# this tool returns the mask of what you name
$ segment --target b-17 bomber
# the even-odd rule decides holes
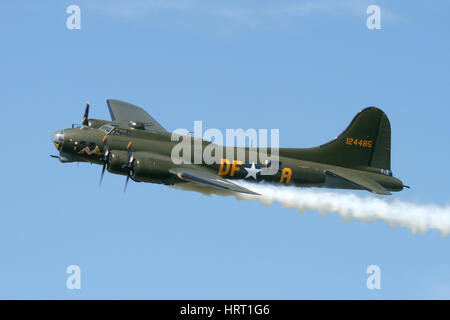
[[[52,140],[60,154],[52,156],[64,163],[71,162],[87,162],[102,165],[100,184],[103,179],[105,171],[125,176],[125,190],[130,179],[136,182],[146,182],[172,185],[189,182],[208,188],[215,188],[234,192],[258,195],[247,187],[240,186],[236,181],[268,182],[301,187],[316,187],[363,190],[382,195],[389,195],[393,191],[401,191],[406,186],[398,179],[393,177],[390,162],[391,140],[391,131],[389,119],[383,111],[375,107],[369,107],[359,112],[344,131],[334,139],[317,147],[308,148],[228,147],[204,139],[170,133],[142,108],[123,101],[108,99],[107,103],[112,120],[89,119],[89,102],[87,104],[81,125],[55,132],[52,136]],[[182,139],[188,147],[177,153],[173,151],[179,149]],[[201,155],[210,154],[214,161],[201,156],[197,158],[196,153]]]

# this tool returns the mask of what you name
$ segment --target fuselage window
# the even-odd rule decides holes
[[[116,135],[129,136],[131,135],[129,130],[117,128],[113,130],[111,134]]]
[[[109,125],[105,125],[107,126],[103,126],[99,129],[102,131],[106,133],[107,134],[109,134],[113,129],[113,127]]]

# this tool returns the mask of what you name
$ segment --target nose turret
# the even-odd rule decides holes
[[[64,132],[63,130],[59,130],[53,134],[51,138],[56,147],[58,151],[61,150],[64,140]]]

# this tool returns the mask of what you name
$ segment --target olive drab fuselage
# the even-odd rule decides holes
[[[63,162],[88,162],[102,165],[104,139],[107,137],[110,159],[106,167],[109,172],[122,175],[127,175],[128,171],[124,166],[127,162],[127,148],[132,142],[133,156],[136,162],[131,179],[138,182],[173,184],[185,182],[176,175],[172,174],[170,170],[177,167],[187,167],[195,162],[192,156],[190,163],[175,164],[172,160],[172,150],[179,141],[172,141],[172,133],[138,129],[125,126],[114,125],[109,133],[100,129],[113,122],[99,120],[90,120],[88,125],[76,128],[64,129],[54,134],[53,140],[60,154],[59,158]],[[265,167],[266,163],[253,163],[247,162],[249,158],[249,148],[244,148],[245,158],[241,160],[236,158],[238,148],[234,148],[234,157],[223,157],[218,163],[208,164],[204,162],[195,165],[204,167],[221,177],[229,180],[240,179],[257,182],[264,181],[286,185],[351,189],[364,189],[350,181],[334,177],[328,173],[337,170],[343,174],[355,175],[374,181],[387,190],[394,191],[399,191],[403,189],[403,184],[399,179],[392,177],[390,171],[382,170],[368,166],[343,167],[320,161],[310,161],[309,157],[310,149],[304,149],[304,160],[300,159],[302,155],[302,149],[278,149],[279,159],[279,168],[273,175],[264,175],[258,174],[249,176],[247,168],[253,165],[258,168]],[[202,152],[211,142],[201,141]],[[361,148],[367,148],[368,141],[361,141]],[[346,137],[345,143],[349,143],[351,137]],[[225,148],[222,155],[226,155]]]

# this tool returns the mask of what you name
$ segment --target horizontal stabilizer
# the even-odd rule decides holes
[[[382,195],[390,195],[391,193],[384,188],[376,181],[347,171],[334,169],[324,171],[326,174],[331,176],[345,181],[361,189],[367,190],[374,193]]]

